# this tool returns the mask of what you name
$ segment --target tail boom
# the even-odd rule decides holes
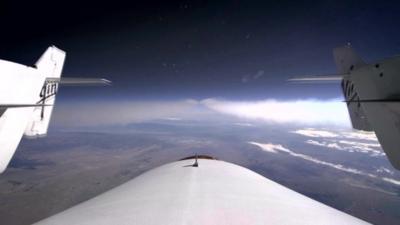
[[[54,98],[41,101],[43,92],[43,87],[46,86],[46,79],[48,76],[53,77],[60,77],[65,57],[65,53],[53,46],[48,48],[36,64],[36,68],[27,66],[3,60],[0,60],[0,112],[0,174],[4,171],[9,163],[21,139],[24,134],[28,136],[41,135],[46,133],[51,114],[51,112],[54,102]],[[40,116],[43,109],[47,110],[42,117]],[[45,91],[45,95],[49,94]]]
[[[345,97],[353,127],[360,130],[374,131],[383,149],[392,165],[396,168],[400,170],[400,88],[400,78],[399,74],[400,68],[400,57],[396,57],[380,61],[381,62],[370,64],[365,64],[348,45],[344,47],[334,49],[334,56],[339,72],[346,72],[349,74],[343,77],[342,86],[343,93]]]

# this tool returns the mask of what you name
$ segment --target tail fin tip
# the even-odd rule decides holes
[[[334,48],[333,50],[333,54],[337,68],[339,72],[339,73],[346,74],[350,72],[354,69],[361,67],[361,66],[365,65],[365,63],[357,54],[351,46],[352,45],[348,44],[347,45],[339,47]]]

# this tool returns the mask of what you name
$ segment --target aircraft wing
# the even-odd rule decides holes
[[[78,224],[84,225],[91,224],[140,224],[144,225],[161,224],[179,224],[220,225],[267,224],[271,225],[312,224],[336,225],[345,224],[369,224],[361,220],[318,202],[278,184],[252,171],[237,165],[214,159],[199,159],[197,168],[193,166],[195,160],[190,158],[161,166],[147,172],[124,184],[94,198],[53,216],[38,222],[37,225]]]

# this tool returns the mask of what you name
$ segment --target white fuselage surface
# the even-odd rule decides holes
[[[37,224],[161,224],[197,224],[201,225],[218,224],[252,224],[283,224],[287,225],[294,224],[368,224],[361,220],[318,202],[274,182],[246,168],[219,160],[207,159],[198,159],[199,167],[192,167],[194,159],[188,159],[167,164],[147,172],[124,184],[94,198],[39,222]]]

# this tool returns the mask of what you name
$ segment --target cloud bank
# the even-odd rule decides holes
[[[210,120],[210,118],[222,120],[230,119],[239,122],[252,120],[255,122],[263,122],[285,124],[329,125],[334,125],[350,127],[346,106],[338,100],[323,101],[313,100],[281,101],[270,99],[259,101],[230,101],[215,99],[196,100],[190,99],[185,100],[167,101],[111,101],[79,102],[57,103],[55,109],[54,117],[58,125],[63,125],[67,126],[76,125],[82,126],[124,124],[162,119],[173,120]]]
[[[306,129],[302,129],[304,130],[300,130],[292,131],[292,133],[300,134],[301,135],[311,137],[321,137],[323,138],[328,137],[326,138],[338,137],[339,135],[333,132],[324,130]]]
[[[200,102],[210,109],[223,114],[233,115],[240,118],[249,119],[260,120],[269,122],[282,123],[316,124],[331,124],[349,127],[349,119],[346,107],[343,103],[338,100],[321,101],[317,100],[278,101],[273,99],[269,99],[261,101],[229,101],[214,99],[206,99]]]
[[[374,133],[375,132],[355,131],[350,132],[348,131],[331,131],[309,128],[307,129],[303,129],[292,131],[290,132],[296,134],[308,137],[314,138],[318,138],[318,140],[310,139],[305,141],[305,143],[316,146],[326,147],[327,149],[343,151],[351,153],[355,152],[368,154],[373,157],[380,156],[385,156],[385,154],[382,150],[380,145]]]
[[[322,165],[335,169],[345,172],[360,175],[365,176],[376,179],[380,179],[386,182],[400,186],[400,181],[391,178],[385,177],[379,177],[376,175],[356,169],[355,168],[347,167],[341,164],[337,164],[320,160],[316,158],[307,155],[294,152],[291,150],[279,144],[268,143],[248,142],[250,144],[254,145],[258,147],[262,150],[271,153],[276,153],[283,152],[288,154],[291,156],[304,160],[314,163]]]
[[[360,140],[377,142],[378,140],[374,132],[360,131],[351,131],[353,132],[345,131],[329,131],[320,129],[309,128],[305,129],[301,129],[290,132],[293,133],[309,137],[326,138],[335,138],[339,137],[347,139],[355,139]]]
[[[54,115],[54,123],[59,126],[64,126],[68,127],[75,126],[92,126],[115,125],[125,125],[131,123],[144,122],[157,120],[178,121],[195,118],[207,118],[212,112],[201,107],[200,108],[199,101],[187,99],[188,100],[170,101],[118,101],[114,102],[110,101],[78,102],[72,102],[56,104]]]

